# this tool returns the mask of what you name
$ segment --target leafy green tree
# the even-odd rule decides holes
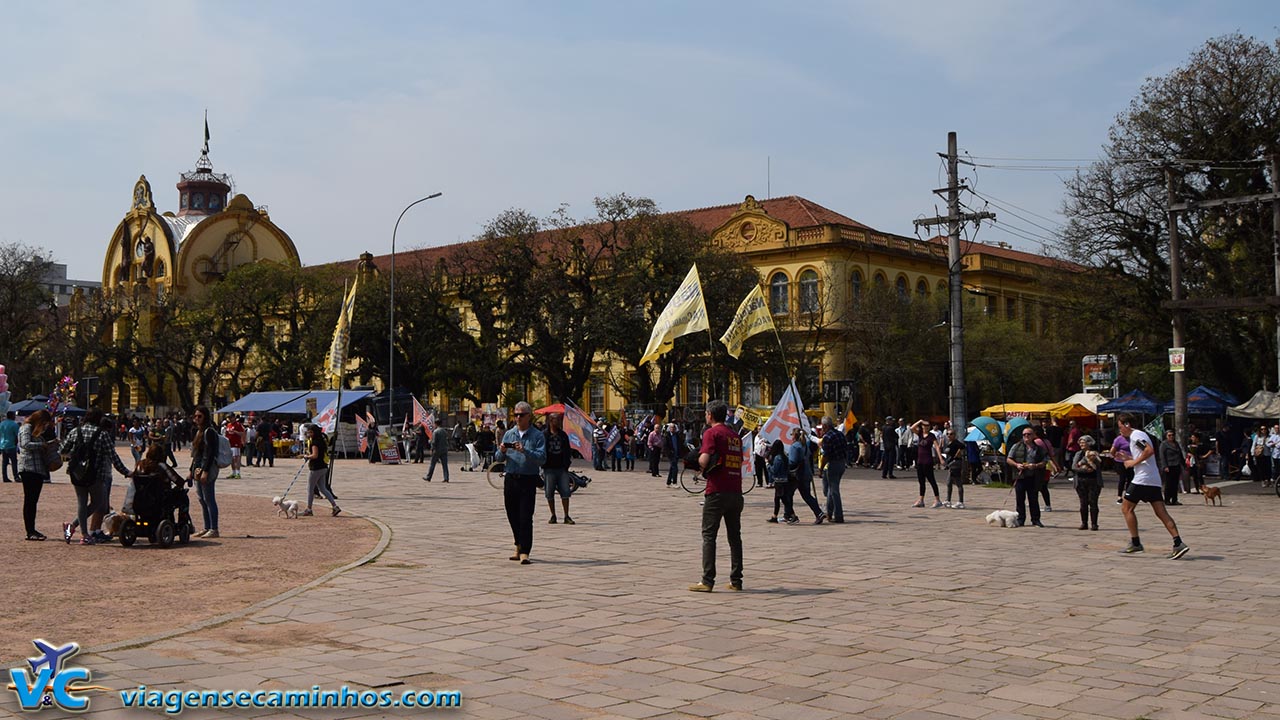
[[[52,268],[45,251],[17,243],[0,244],[0,364],[4,364],[10,380],[12,397],[20,399],[30,395],[46,393],[56,379],[46,343],[57,342],[58,315],[52,296],[42,282]]]

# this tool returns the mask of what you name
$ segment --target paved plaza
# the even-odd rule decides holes
[[[1173,512],[1192,551],[1182,561],[1164,559],[1170,538],[1146,507],[1139,511],[1147,553],[1121,557],[1127,536],[1109,477],[1100,532],[1079,531],[1074,490],[1057,483],[1047,529],[998,529],[982,523],[988,511],[1014,504],[1007,490],[968,487],[965,510],[908,508],[916,493],[915,479],[890,480],[856,467],[845,476],[846,525],[796,526],[767,524],[773,492],[758,488],[747,497],[744,524],[746,592],[727,593],[728,549],[721,534],[718,587],[711,595],[686,591],[699,577],[699,500],[644,473],[589,473],[595,481],[573,498],[574,526],[548,525],[546,503],[539,497],[531,566],[508,561],[512,546],[499,493],[478,473],[458,473],[456,455],[450,484],[421,481],[426,465],[379,466],[340,460],[334,485],[345,511],[380,521],[390,542],[376,559],[213,626],[118,649],[88,649],[75,659],[102,685],[117,689],[301,689],[349,685],[382,690],[459,690],[464,700],[459,710],[185,711],[182,717],[399,717],[441,715],[474,718],[772,718],[787,720],[838,718],[1280,718],[1280,580],[1275,573],[1280,499],[1249,484],[1228,487],[1224,507],[1207,508],[1195,494]],[[291,461],[240,480],[219,480],[219,490],[269,497],[282,489],[296,469]],[[118,696],[97,694],[88,717],[144,716],[155,711],[121,711]],[[235,517],[224,517],[221,552],[235,552]],[[0,713],[16,712],[12,693],[5,693]]]

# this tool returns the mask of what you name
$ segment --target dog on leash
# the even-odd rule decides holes
[[[1202,492],[1205,504],[1217,505],[1221,505],[1221,492],[1220,488],[1209,486],[1207,485],[1203,487]]]
[[[285,500],[278,496],[272,498],[273,505],[277,508],[277,515],[296,519],[299,514],[300,507],[298,502],[293,500]]]
[[[991,526],[998,527],[1017,527],[1018,523],[1017,512],[1009,510],[995,510],[986,517],[986,523]]]

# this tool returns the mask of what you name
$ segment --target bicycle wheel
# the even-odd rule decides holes
[[[695,470],[687,468],[682,468],[679,476],[680,486],[687,492],[691,494],[704,494],[706,487],[705,480],[700,473]]]
[[[505,466],[505,462],[498,462],[490,465],[486,470],[486,480],[491,487],[497,490],[503,490],[503,473]]]
[[[747,477],[743,479],[743,494],[749,494],[752,489],[756,487],[756,483],[754,477]]]

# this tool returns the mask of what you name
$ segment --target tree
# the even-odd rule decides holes
[[[0,363],[5,365],[14,397],[37,394],[54,386],[54,366],[49,355],[50,341],[54,340],[59,323],[53,297],[43,283],[53,264],[45,258],[45,251],[17,243],[0,244]]]
[[[1269,45],[1236,33],[1208,41],[1181,67],[1164,76],[1149,80],[1111,128],[1103,159],[1067,183],[1065,240],[1069,256],[1092,270],[1073,279],[1068,308],[1080,331],[1097,335],[1100,349],[1137,345],[1157,348],[1167,343],[1167,313],[1159,304],[1170,297],[1165,168],[1172,168],[1179,200],[1204,200],[1273,190],[1258,159],[1280,151],[1280,41]],[[1182,240],[1185,296],[1196,298],[1272,295],[1271,224],[1269,208],[1248,207],[1180,214],[1178,230]],[[1275,362],[1274,319],[1268,314],[1225,313],[1187,314],[1188,371],[1202,380],[1247,396]]]

